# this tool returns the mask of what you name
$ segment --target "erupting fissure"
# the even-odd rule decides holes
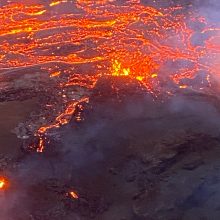
[[[115,0],[100,0],[52,1],[48,3],[44,3],[38,4],[26,4],[21,1],[6,2],[0,9],[0,67],[3,72],[7,70],[33,67],[37,65],[50,76],[51,80],[57,80],[61,92],[69,88],[82,88],[88,92],[77,98],[69,98],[63,94],[64,110],[57,115],[54,121],[39,128],[34,135],[39,137],[38,152],[43,152],[46,141],[45,137],[50,129],[59,127],[69,122],[78,105],[84,102],[89,102],[89,93],[95,86],[97,81],[104,76],[111,77],[128,77],[139,82],[146,91],[153,93],[160,82],[161,78],[165,78],[181,89],[191,87],[190,81],[202,73],[207,75],[198,88],[202,90],[206,80],[210,86],[210,76],[218,74],[216,58],[220,52],[219,37],[220,30],[217,25],[208,23],[205,18],[195,12],[188,13],[183,7],[172,7],[158,9],[141,4],[139,0],[129,0],[122,4]],[[194,35],[203,35],[205,40],[199,44],[193,42]],[[74,67],[87,65],[87,73],[82,69]],[[63,70],[62,64],[68,66]],[[51,104],[56,106],[56,102]],[[165,92],[170,93],[169,89]]]

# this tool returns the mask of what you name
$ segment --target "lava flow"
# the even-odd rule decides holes
[[[191,6],[190,12],[179,6],[164,8],[156,8],[144,5],[138,0],[121,1],[113,0],[86,1],[82,0],[70,1],[52,1],[45,3],[39,0],[32,4],[17,0],[12,3],[5,1],[0,9],[0,64],[1,72],[17,69],[26,69],[40,66],[41,70],[57,83],[63,100],[62,107],[59,111],[55,111],[56,116],[53,118],[53,122],[49,122],[37,129],[35,136],[39,137],[38,152],[43,152],[47,140],[46,137],[51,129],[59,127],[69,122],[76,109],[81,103],[89,102],[90,94],[99,79],[103,77],[127,77],[138,82],[142,89],[153,94],[164,92],[169,94],[173,92],[171,88],[160,89],[160,81],[171,82],[175,87],[180,89],[191,88],[198,90],[202,90],[211,84],[210,78],[218,76],[218,56],[220,52],[219,38],[220,30],[218,24],[211,24]],[[70,90],[80,90],[80,94],[74,97],[66,93]],[[201,35],[202,41],[194,41],[196,35]],[[51,103],[52,108],[56,108],[56,103]],[[195,81],[202,75],[200,82]],[[79,115],[77,120],[81,120]]]

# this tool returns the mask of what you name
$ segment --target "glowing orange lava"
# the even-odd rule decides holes
[[[89,95],[99,79],[103,77],[127,77],[138,82],[146,91],[153,94],[162,80],[170,81],[180,89],[192,88],[191,82],[201,73],[207,76],[203,79],[210,85],[210,78],[219,74],[220,34],[220,28],[215,24],[209,24],[204,17],[195,11],[191,13],[179,6],[159,9],[141,4],[140,0],[130,0],[123,3],[116,0],[78,0],[74,1],[56,0],[43,4],[38,4],[12,3],[6,4],[0,8],[0,68],[2,72],[12,70],[24,68],[24,69],[40,66],[42,70],[47,73],[51,80],[59,80],[59,88],[61,92],[66,91],[69,87],[73,90],[81,89],[79,97],[70,98],[64,93],[62,110],[55,113],[53,120],[40,126],[35,133],[39,140],[37,151],[42,153],[46,143],[45,136],[52,130],[68,123],[75,112],[77,106],[84,102],[89,102]],[[195,44],[192,40],[194,36],[199,34],[211,35],[201,44]],[[189,24],[200,24],[202,29],[196,30]],[[56,108],[56,103],[53,103],[51,109]],[[167,88],[166,94],[173,94]],[[66,12],[64,8],[72,10]],[[204,89],[201,85],[198,89]],[[77,121],[81,120],[79,115]]]
[[[76,192],[72,191],[69,193],[72,198],[75,199],[79,199],[79,197]]]
[[[0,190],[1,190],[5,189],[6,185],[6,179],[4,178],[0,178]]]

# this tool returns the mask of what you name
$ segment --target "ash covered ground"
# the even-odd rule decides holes
[[[110,76],[100,78],[93,89],[88,91],[84,88],[76,87],[61,90],[59,85],[65,81],[67,76],[62,76],[58,78],[50,78],[48,73],[42,70],[41,65],[24,68],[1,70],[0,112],[1,116],[0,155],[0,174],[8,179],[8,187],[0,193],[0,219],[5,220],[152,220],[196,220],[207,219],[218,220],[220,216],[220,123],[219,76],[213,77],[212,86],[197,77],[192,83],[196,85],[182,90],[168,79],[164,81],[156,98],[154,94],[142,90],[138,82],[123,76],[119,78]],[[68,123],[49,132],[43,153],[37,153],[35,148],[29,148],[33,144],[38,144],[38,137],[34,136],[34,131],[45,124],[52,123],[57,113],[63,110],[64,96],[70,99],[79,99],[88,94],[90,98],[89,102],[80,102]],[[187,11],[189,6],[182,1],[174,2],[153,2],[142,1],[145,5],[162,6],[180,4],[185,5]],[[91,71],[94,67],[89,64],[77,65],[73,69],[84,74]],[[216,2],[212,1],[203,7],[207,9],[216,6]],[[67,64],[58,64],[61,71],[71,67]],[[169,88],[173,95],[168,95],[162,91]],[[63,48],[64,54],[73,49],[67,47]],[[197,84],[205,86],[203,90],[197,90]],[[201,6],[200,1],[192,3],[197,7]],[[213,13],[210,19],[219,19]],[[77,198],[72,197],[71,192],[74,192]],[[53,109],[49,108],[52,102]]]

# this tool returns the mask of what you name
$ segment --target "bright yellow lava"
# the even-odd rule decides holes
[[[72,198],[77,199],[80,197],[73,191],[71,191],[70,194]]]
[[[0,178],[0,190],[4,189],[6,185],[6,181],[3,177],[1,180]]]

